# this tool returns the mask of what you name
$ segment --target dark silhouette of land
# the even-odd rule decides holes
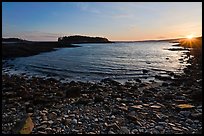
[[[75,47],[79,47],[81,46],[73,45],[71,44],[78,43],[112,43],[107,38],[95,37],[82,36],[76,35],[78,36],[74,36],[62,37],[58,38],[58,41],[48,42],[37,42],[29,41],[17,38],[2,38],[2,55],[3,59],[7,58],[24,57],[29,56],[36,55],[42,52],[47,52],[56,50],[56,48],[64,48]]]
[[[96,37],[91,37],[87,36],[73,35],[75,36],[70,36],[66,37],[68,36],[60,37],[58,38],[58,42],[63,43],[67,43],[71,44],[73,43],[77,44],[82,43],[110,43],[112,42],[107,39],[108,38]]]
[[[27,42],[29,41],[24,42],[20,41],[22,42],[10,43],[2,43],[2,58],[4,59],[8,58],[23,57],[29,56],[36,55],[43,52],[47,52],[56,50],[56,48],[64,48],[75,47],[79,47],[79,46],[68,44],[63,44],[56,42]]]
[[[2,42],[4,43],[5,42],[26,42],[28,40],[25,40],[17,38],[2,38]]]

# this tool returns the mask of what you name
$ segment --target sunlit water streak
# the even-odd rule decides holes
[[[172,43],[164,42],[134,42],[130,43],[119,43],[97,44],[80,44],[81,47],[73,48],[62,48],[52,52],[43,53],[34,56],[17,58],[8,62],[14,67],[6,71],[11,74],[17,74],[26,73],[27,75],[48,77],[47,76],[58,78],[58,79],[63,78],[68,81],[74,80],[77,81],[99,81],[105,78],[112,78],[118,81],[123,82],[131,79],[138,78],[146,78],[150,79],[158,74],[166,74],[167,71],[171,71],[173,72],[180,73],[186,64],[179,63],[179,59],[184,51],[170,51],[165,49],[172,48]],[[148,70],[148,73],[143,73],[144,69]]]

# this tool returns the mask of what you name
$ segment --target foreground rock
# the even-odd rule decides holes
[[[62,83],[56,80],[37,78],[28,79],[22,76],[15,76],[3,75],[2,78],[3,82],[2,83],[2,132],[7,134],[12,133],[16,123],[24,116],[31,112],[31,117],[34,123],[33,134],[145,134],[172,134],[176,133],[185,134],[201,133],[202,127],[202,103],[193,103],[192,99],[188,98],[184,92],[182,86],[174,86],[168,87],[161,84],[154,85],[154,90],[152,83],[136,82],[134,85],[128,84],[123,85],[108,79],[96,84],[78,82]],[[167,99],[163,96],[172,96]]]

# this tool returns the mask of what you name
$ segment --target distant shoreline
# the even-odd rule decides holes
[[[5,59],[20,57],[24,57],[31,56],[39,54],[43,52],[48,52],[56,50],[55,48],[65,48],[76,47],[80,47],[80,46],[69,44],[61,44],[57,42],[19,42],[13,43],[13,42],[11,43],[2,43],[2,58]]]

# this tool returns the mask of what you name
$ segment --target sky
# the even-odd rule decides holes
[[[202,2],[2,2],[2,38],[14,37],[34,41],[56,41],[59,36],[81,35],[105,37],[112,41],[137,41],[144,40],[163,39],[180,38],[188,36],[186,35],[202,36]]]

